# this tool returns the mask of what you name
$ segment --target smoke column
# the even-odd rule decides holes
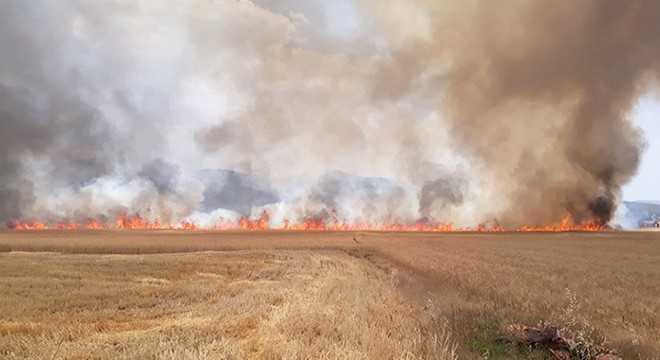
[[[340,217],[350,222],[411,222],[421,219],[470,226],[492,219],[506,226],[553,224],[570,212],[577,221],[594,219],[607,224],[616,210],[621,187],[635,174],[644,145],[640,132],[630,123],[629,114],[639,97],[656,86],[660,69],[660,4],[656,1],[463,1],[408,1],[340,0],[331,2],[285,1],[186,0],[158,1],[98,0],[30,1],[6,0],[0,18],[0,225],[16,219],[65,220],[77,221],[89,217],[109,220],[125,211],[168,222],[193,221],[205,224],[268,211],[275,226],[287,220]]]

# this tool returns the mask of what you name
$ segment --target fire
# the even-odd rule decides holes
[[[401,231],[424,232],[500,232],[509,231],[532,232],[602,231],[608,230],[608,226],[595,222],[588,222],[581,224],[575,224],[571,216],[567,215],[562,221],[560,225],[538,226],[525,226],[515,229],[506,229],[502,226],[495,223],[482,224],[474,228],[464,228],[456,227],[451,224],[433,224],[423,221],[419,221],[413,224],[400,224],[392,222],[381,225],[369,223],[349,223],[345,220],[339,220],[336,216],[330,221],[311,219],[305,220],[298,224],[293,224],[288,220],[284,220],[283,226],[279,227],[270,226],[270,213],[264,211],[257,219],[242,217],[235,223],[229,220],[212,226],[202,226],[192,222],[184,221],[177,225],[162,223],[157,219],[150,221],[137,214],[133,215],[121,214],[112,225],[96,219],[88,219],[82,222],[62,222],[54,224],[43,223],[35,220],[29,221],[13,221],[8,224],[10,229],[23,230],[67,229],[71,230],[86,229],[138,229],[169,230],[242,230],[246,231],[263,230],[304,231]]]

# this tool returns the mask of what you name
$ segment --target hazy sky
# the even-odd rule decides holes
[[[649,97],[641,100],[633,116],[634,122],[643,129],[647,143],[647,148],[643,155],[642,163],[639,172],[635,177],[624,189],[624,200],[660,200],[660,122],[657,120],[660,115],[660,101]]]

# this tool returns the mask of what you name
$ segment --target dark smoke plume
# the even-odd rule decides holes
[[[182,0],[160,1],[89,0],[37,1],[6,0],[0,12],[0,225],[15,219],[75,220],[130,212],[174,223],[185,220],[207,223],[270,211],[272,223],[338,216],[349,221],[382,222],[447,221],[463,227],[493,220],[506,226],[556,224],[569,211],[577,221],[610,221],[620,200],[622,186],[636,173],[644,143],[640,133],[630,122],[630,113],[639,98],[657,85],[660,64],[660,2],[649,0],[524,1],[520,0],[412,1],[340,0],[330,2],[243,0]]]
[[[623,185],[635,174],[639,164],[643,140],[628,118],[634,104],[659,74],[660,64],[660,3],[656,1],[528,1],[506,0],[497,2],[471,1],[455,6],[440,3],[431,5],[418,2],[430,15],[425,19],[429,36],[403,46],[394,56],[395,68],[387,67],[386,72],[394,70],[407,75],[404,82],[398,77],[383,76],[376,93],[406,94],[423,78],[433,75],[433,66],[447,64],[443,77],[436,77],[437,89],[445,87],[442,107],[452,121],[453,142],[463,152],[474,155],[485,167],[484,176],[489,177],[497,191],[503,191],[508,204],[501,216],[506,223],[551,222],[568,209],[578,220],[594,218],[604,223],[611,221]]]

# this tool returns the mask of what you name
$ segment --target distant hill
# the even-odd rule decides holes
[[[626,208],[630,211],[641,212],[650,212],[660,214],[660,201],[624,201],[623,203]]]
[[[211,211],[217,209],[228,209],[243,214],[249,214],[252,207],[258,207],[279,201],[277,194],[271,189],[267,181],[254,175],[230,170],[220,169],[206,169],[198,172],[198,176],[205,186],[204,199],[201,205],[202,210],[207,211]]]
[[[660,205],[660,201],[634,201],[634,203],[650,204],[653,205]]]
[[[623,205],[627,211],[626,212],[625,217],[627,221],[632,223],[638,227],[650,227],[660,220],[660,201],[624,201]]]

